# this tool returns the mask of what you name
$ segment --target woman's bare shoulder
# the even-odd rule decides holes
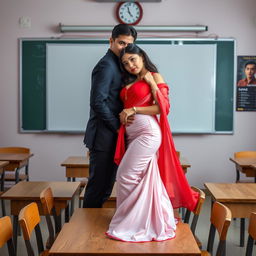
[[[153,78],[154,76],[155,81],[157,84],[160,83],[165,83],[164,79],[160,73],[153,73]]]

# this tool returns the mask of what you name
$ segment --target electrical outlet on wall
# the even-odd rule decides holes
[[[31,18],[26,16],[23,16],[19,18],[19,22],[20,28],[30,28],[31,26]]]

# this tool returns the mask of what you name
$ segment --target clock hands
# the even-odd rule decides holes
[[[129,6],[126,8],[128,8],[128,12],[131,17],[133,17],[132,13],[130,11]]]

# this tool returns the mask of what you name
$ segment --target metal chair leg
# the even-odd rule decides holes
[[[5,203],[3,199],[1,199],[2,215],[2,216],[6,216],[6,214]]]
[[[240,247],[244,247],[245,233],[245,219],[243,218],[241,218],[240,229]]]

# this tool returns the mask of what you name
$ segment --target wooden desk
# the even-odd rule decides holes
[[[20,168],[27,165],[29,158],[33,156],[33,153],[25,154],[6,153],[0,153],[0,161],[9,161],[9,163],[8,167],[13,166],[16,168]]]
[[[180,157],[179,160],[180,158],[180,163],[183,170],[185,174],[187,173],[187,169],[191,167],[191,166],[188,161],[185,157]]]
[[[4,171],[5,167],[9,165],[9,161],[0,161],[0,179],[1,183],[0,187],[0,191],[3,191],[4,189]]]
[[[249,165],[254,169],[255,169],[256,172],[256,163]]]
[[[237,170],[239,170],[239,172],[243,173],[247,176],[245,177],[254,177],[256,184],[256,169],[251,165],[256,165],[256,158],[237,158],[231,157],[230,160],[235,163]]]
[[[7,161],[0,161],[0,198],[4,190],[4,168],[10,163]],[[4,217],[6,214],[4,200],[1,200],[2,213]]]
[[[109,255],[156,255],[202,255],[198,247],[188,224],[180,223],[177,226],[176,237],[171,240],[160,242],[134,243],[124,242],[113,240],[107,237],[105,233],[115,210],[110,208],[103,208],[99,209],[91,208],[77,208],[75,211],[69,222],[64,225],[62,229],[50,250],[50,255]]]
[[[232,218],[249,218],[251,213],[256,211],[256,183],[204,183],[205,187],[208,189],[211,194],[213,200],[220,202],[227,206],[231,210],[232,214]],[[243,246],[244,242],[244,227],[240,235],[240,246]]]
[[[76,156],[73,156],[69,157],[60,165],[66,167],[66,173],[67,181],[71,181],[71,178],[74,182],[75,180],[75,178],[88,177],[89,177],[89,157]]]
[[[62,166],[66,167],[66,173],[67,181],[71,181],[71,178],[74,182],[75,180],[75,178],[88,177],[89,177],[89,157],[77,156],[70,156],[72,157],[68,157],[65,161],[61,163],[61,167]],[[187,169],[192,166],[189,164],[187,159],[183,157],[180,157],[180,162],[182,167],[184,171],[184,173],[187,173]]]
[[[0,153],[0,161],[8,161],[9,163],[5,168],[5,170],[11,171],[15,171],[15,176],[16,184],[19,180],[19,170],[24,167],[26,168],[26,173],[28,172],[28,168],[29,160],[33,155],[33,153],[17,153],[19,154],[13,153]]]
[[[4,168],[9,165],[9,162],[7,161],[0,161],[0,175],[1,179],[0,177],[1,181],[1,187],[0,191],[3,191],[2,183],[4,182]]]
[[[15,249],[17,244],[17,236],[18,216],[21,209],[28,204],[32,202],[36,202],[38,204],[40,215],[43,215],[43,212],[40,199],[40,194],[42,190],[50,186],[53,192],[55,206],[60,222],[61,220],[61,210],[67,208],[69,200],[73,199],[73,198],[79,191],[80,186],[80,182],[56,182],[38,181],[40,182],[34,181],[24,181],[16,184],[1,196],[4,199],[10,200],[11,214],[14,216],[13,221],[14,237]]]
[[[5,166],[6,166],[10,163],[7,161],[0,161],[0,175],[3,171]]]

